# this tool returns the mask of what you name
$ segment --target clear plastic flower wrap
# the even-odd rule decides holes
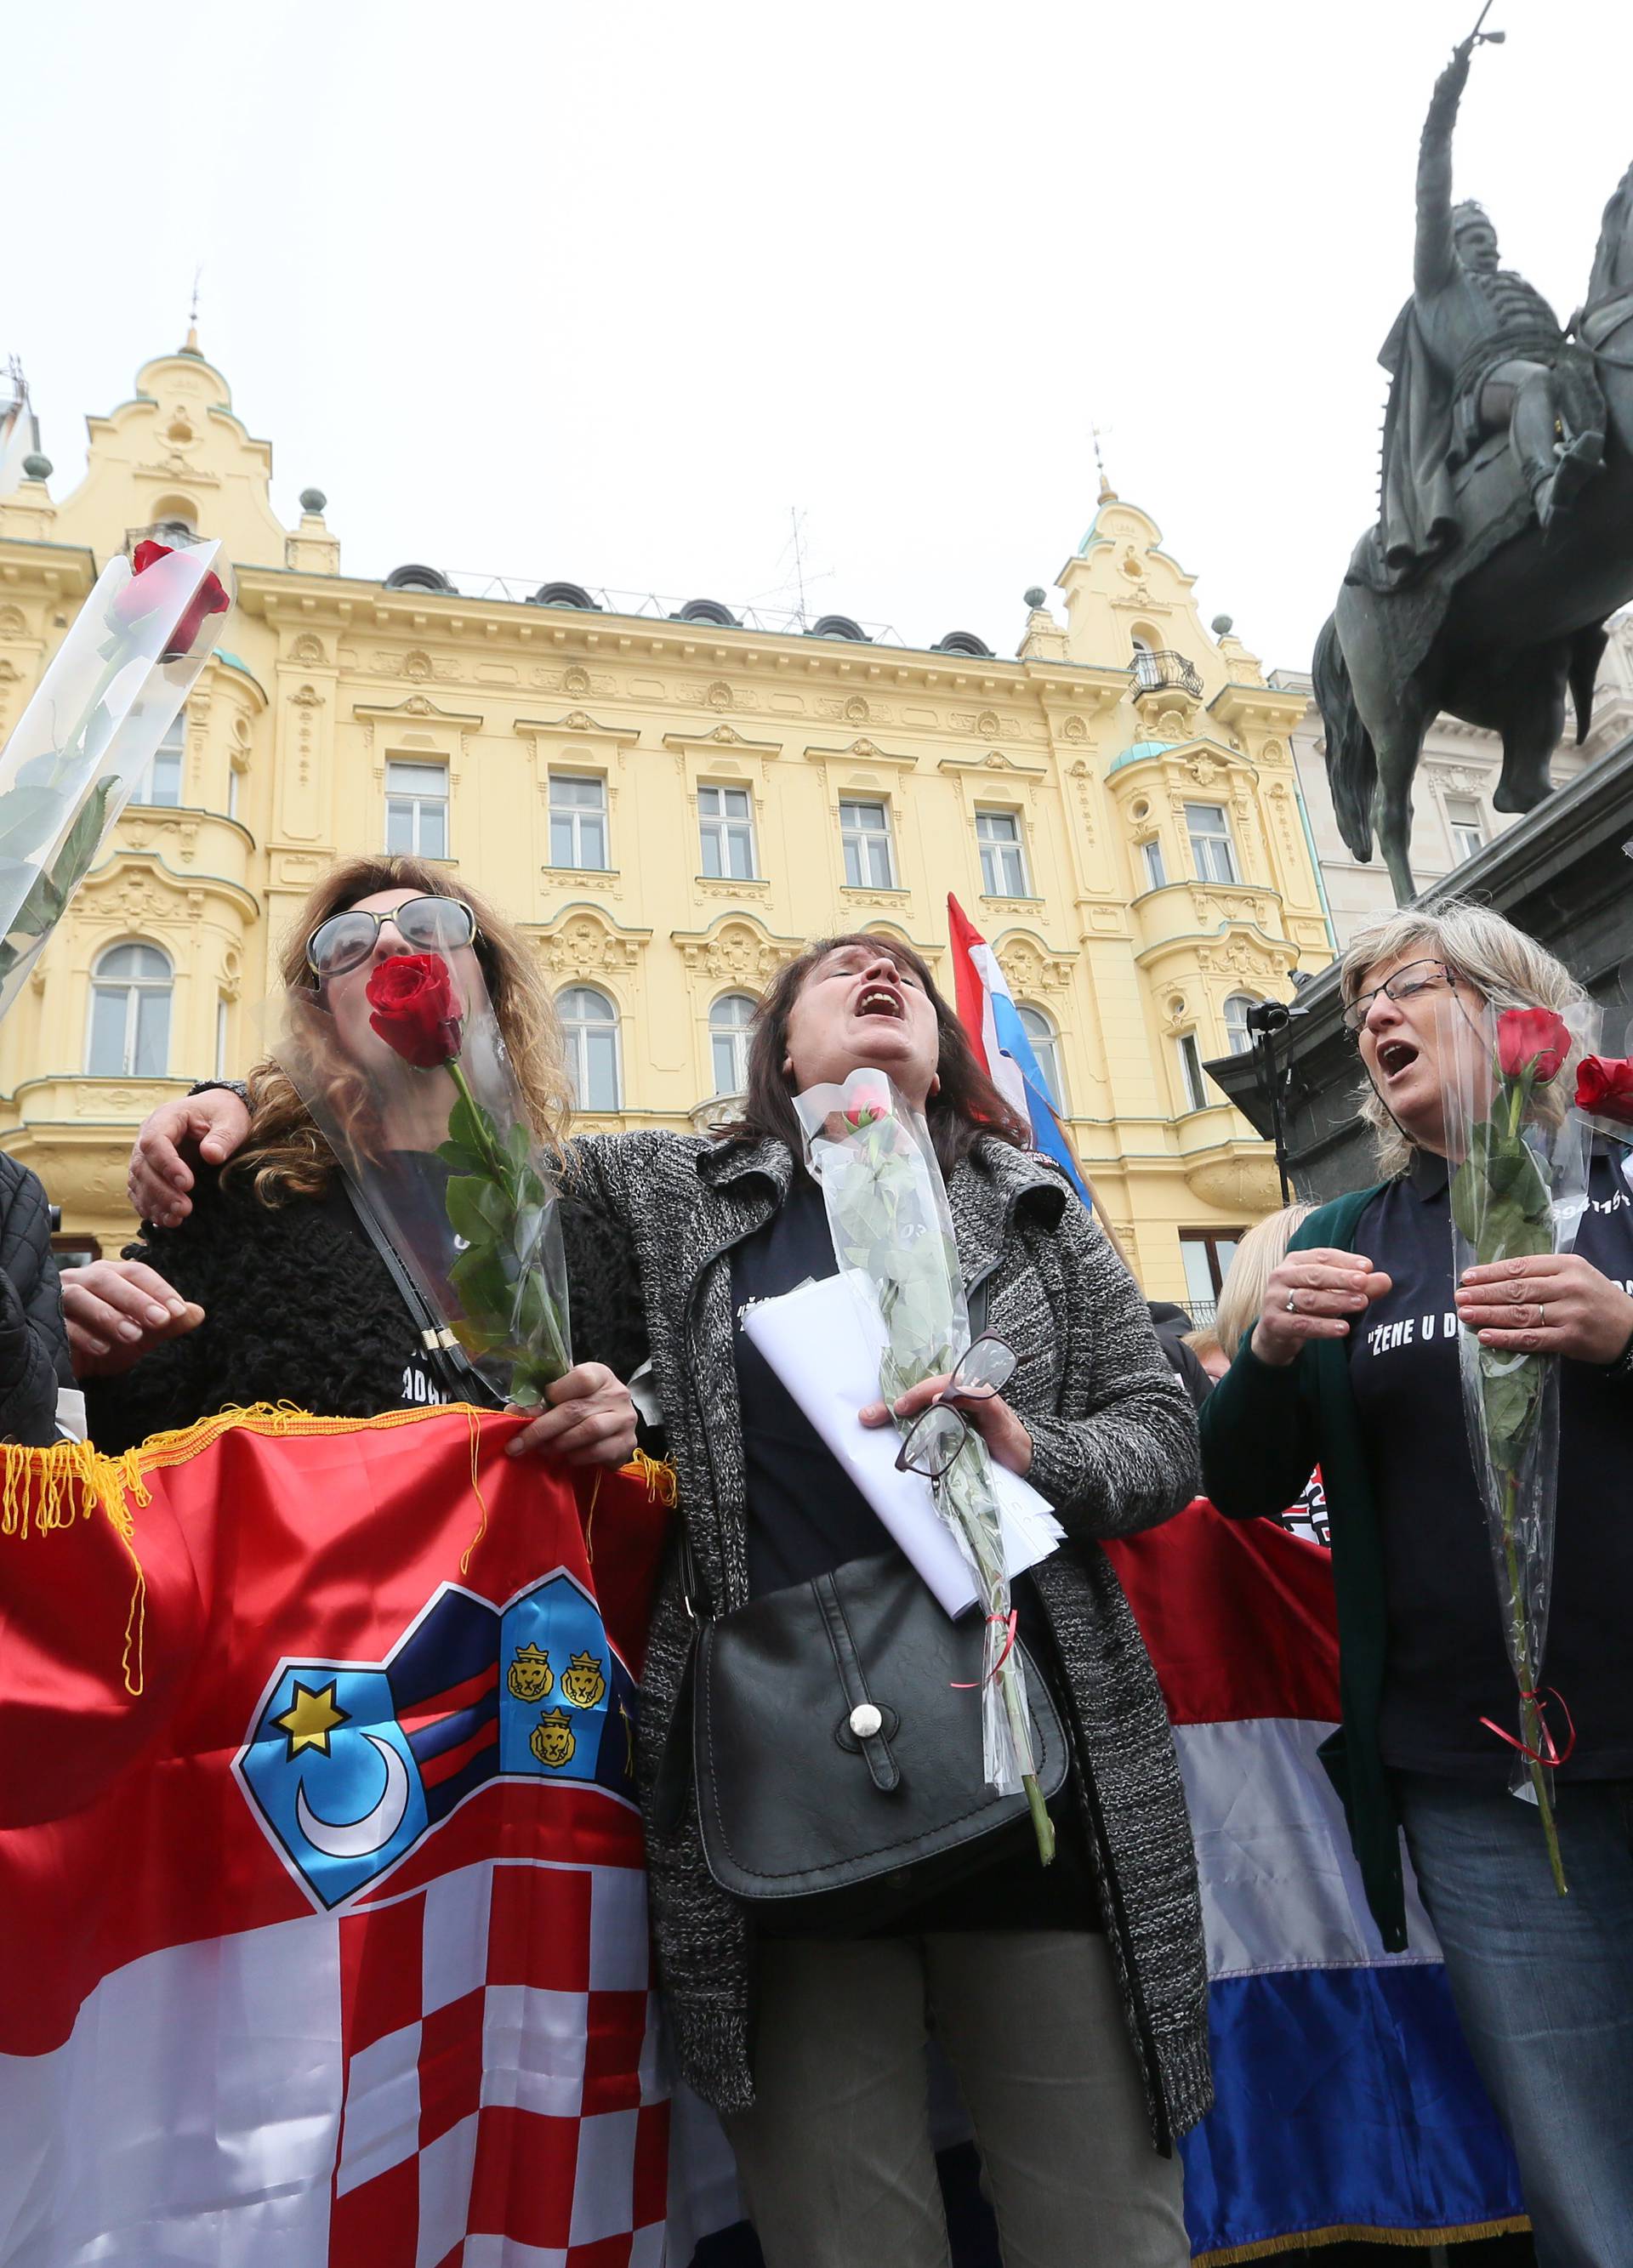
[[[967,1306],[946,1189],[924,1118],[880,1071],[860,1067],[843,1084],[812,1086],[794,1099],[839,1264],[858,1278],[878,1310],[887,1335],[878,1386],[887,1406],[924,1379],[952,1372],[970,1345]],[[979,1432],[960,1418],[950,1420],[949,1455],[930,1460],[936,1504],[969,1563],[986,1620],[979,1695],[984,1777],[1000,1793],[1026,1793],[1042,1861],[1053,1858],[1054,1833],[1035,1777],[1023,1656],[1017,1645],[1001,1520],[988,1451]],[[920,1420],[898,1421],[905,1435]]]
[[[1576,1067],[1598,1037],[1599,1010],[1473,1009],[1460,993],[1446,997],[1439,1012],[1455,1281],[1471,1266],[1570,1251],[1586,1201],[1590,1129],[1569,1104]],[[1464,1409],[1474,1466],[1486,1514],[1504,1639],[1518,1695],[1518,1738],[1482,1719],[1514,1749],[1512,1792],[1538,1804],[1554,1878],[1562,1895],[1566,1889],[1548,1777],[1562,1757],[1548,1712],[1553,1698],[1569,1721],[1568,1697],[1551,1696],[1543,1681],[1554,1561],[1559,1432],[1558,1359],[1545,1353],[1484,1346],[1473,1330],[1459,1329],[1459,1350]]]
[[[174,721],[211,651],[231,601],[232,578],[218,541],[176,549],[144,541],[129,561],[119,556],[106,565],[0,754],[0,1015],[9,1007]]]
[[[384,1236],[430,1312],[440,1320],[435,1345],[473,1371],[499,1401],[531,1408],[571,1366],[567,1284],[553,1160],[536,1138],[473,945],[397,955],[289,994],[272,1049],[345,1172],[355,1197]]]

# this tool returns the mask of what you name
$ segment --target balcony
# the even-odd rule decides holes
[[[1174,650],[1140,651],[1136,651],[1129,671],[1134,696],[1137,701],[1146,695],[1164,693],[1182,694],[1200,702],[1204,689],[1198,671],[1185,655]]]

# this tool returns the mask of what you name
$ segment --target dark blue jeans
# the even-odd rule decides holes
[[[1560,1898],[1553,1885],[1537,1809],[1499,1788],[1406,1772],[1396,1775],[1408,1842],[1424,1904],[1442,1942],[1448,1978],[1472,2055],[1516,2149],[1541,2268],[1628,2268],[1633,2262],[1633,1782],[1575,1782],[1555,1788],[1557,1827],[1570,1895]]]

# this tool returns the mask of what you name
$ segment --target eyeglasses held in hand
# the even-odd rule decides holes
[[[955,1405],[958,1401],[995,1398],[1010,1381],[1018,1359],[1009,1345],[994,1335],[985,1334],[973,1341],[950,1374],[946,1387],[916,1418],[905,1434],[895,1461],[897,1469],[917,1472],[939,1482],[964,1448],[972,1430],[969,1417]]]
[[[308,940],[306,956],[308,966],[321,981],[345,974],[373,955],[381,927],[390,921],[406,943],[417,950],[448,953],[474,942],[477,929],[472,909],[462,901],[434,895],[410,898],[396,908],[381,913],[357,908],[335,914],[320,924]]]
[[[1385,983],[1359,996],[1344,1009],[1342,1021],[1346,1035],[1353,1042],[1357,1040],[1374,1000],[1384,995],[1399,1005],[1422,993],[1446,988],[1456,990],[1458,982],[1455,972],[1444,962],[1428,958],[1408,963],[1394,972]]]

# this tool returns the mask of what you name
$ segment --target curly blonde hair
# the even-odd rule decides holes
[[[307,941],[323,920],[369,896],[395,888],[459,899],[469,907],[477,923],[477,952],[500,1031],[536,1134],[561,1154],[570,1123],[571,1092],[559,1022],[536,957],[521,932],[476,891],[455,884],[445,871],[411,856],[387,855],[351,858],[334,865],[312,892],[290,928],[278,963],[286,990],[312,990],[314,983],[306,958]],[[264,1205],[323,1194],[337,1169],[336,1158],[292,1081],[277,1062],[268,1057],[251,1069],[247,1082],[250,1122],[245,1141],[223,1173],[247,1182]],[[332,1103],[343,1123],[353,1117],[366,1099],[362,1075],[336,1055]]]
[[[1470,900],[1450,897],[1430,908],[1405,907],[1358,932],[1344,955],[1339,983],[1346,1008],[1368,990],[1372,973],[1415,954],[1442,961],[1496,1009],[1541,1007],[1563,1014],[1587,1004],[1588,994],[1562,961],[1496,910]],[[1415,1148],[1391,1115],[1368,1079],[1357,1095],[1357,1113],[1371,1130],[1379,1174],[1391,1180],[1409,1170]],[[1558,1080],[1562,1110],[1568,1080]]]

